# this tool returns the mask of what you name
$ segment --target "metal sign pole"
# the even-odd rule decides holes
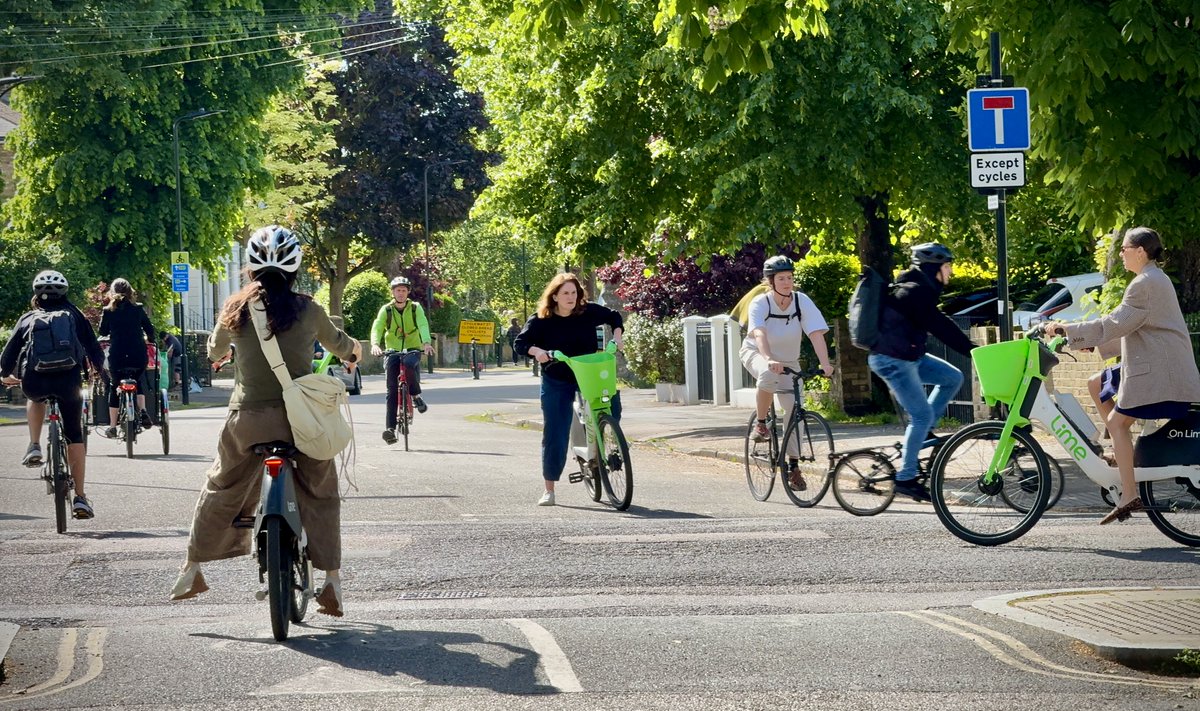
[[[1006,190],[1001,187],[998,191],[998,206],[996,210],[996,216],[998,311],[998,317],[1001,341],[1011,340],[1013,335],[1012,316],[1009,306],[1009,293],[1006,225]],[[997,87],[1004,85],[1001,69],[1000,36],[999,32],[990,33],[991,85]]]

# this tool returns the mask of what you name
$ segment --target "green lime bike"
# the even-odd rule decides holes
[[[628,444],[617,420],[612,414],[612,399],[617,393],[615,344],[610,342],[604,351],[573,357],[554,351],[550,355],[555,359],[566,363],[572,370],[579,386],[577,401],[574,406],[575,417],[571,430],[571,448],[580,470],[569,474],[570,482],[583,481],[593,501],[599,501],[602,493],[606,493],[610,504],[618,510],[626,510],[631,504],[633,492],[633,473]]]
[[[1044,381],[1057,362],[1067,339],[1059,335],[1044,343],[1044,330],[1039,325],[1018,339],[973,349],[972,358],[985,401],[990,405],[1000,402],[1010,406],[1007,419],[973,423],[950,436],[941,447],[931,467],[930,486],[934,509],[948,531],[975,545],[991,546],[1011,542],[1031,530],[1048,507],[1052,495],[1051,466],[1031,427],[1036,423],[1045,429],[1067,455],[1112,500],[1120,500],[1120,478],[1117,469],[1103,461],[1101,447],[1086,434],[1096,429],[1071,396],[1055,392]],[[1161,533],[1186,546],[1200,546],[1200,412],[1194,407],[1187,417],[1144,429],[1134,446],[1135,474],[1146,514]]]

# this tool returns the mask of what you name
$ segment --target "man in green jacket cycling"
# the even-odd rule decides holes
[[[372,354],[378,357],[386,349],[402,351],[421,348],[427,356],[433,353],[428,322],[422,306],[409,298],[412,283],[404,276],[396,276],[390,284],[394,299],[381,307],[373,323],[371,331]],[[427,406],[420,394],[421,390],[419,379],[420,352],[392,354],[387,360],[386,367],[387,392],[385,429],[382,435],[386,444],[395,444],[396,438],[398,374],[401,367],[405,368],[405,376],[418,412],[425,413]]]

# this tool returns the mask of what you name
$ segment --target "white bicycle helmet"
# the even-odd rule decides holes
[[[268,270],[274,270],[286,273],[294,273],[299,270],[301,259],[301,245],[299,240],[289,229],[276,225],[270,225],[256,230],[251,236],[246,246],[249,269],[253,272]]]
[[[60,298],[67,294],[69,286],[68,282],[64,275],[54,270],[44,270],[36,275],[32,283],[33,293],[41,299]]]

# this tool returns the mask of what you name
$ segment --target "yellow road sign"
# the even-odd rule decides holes
[[[175,252],[171,252],[171,264],[189,264],[189,253],[185,251],[177,251]]]
[[[461,320],[459,326],[458,343],[463,344],[470,344],[473,339],[476,343],[483,344],[491,344],[495,342],[494,338],[496,326],[493,322]]]

